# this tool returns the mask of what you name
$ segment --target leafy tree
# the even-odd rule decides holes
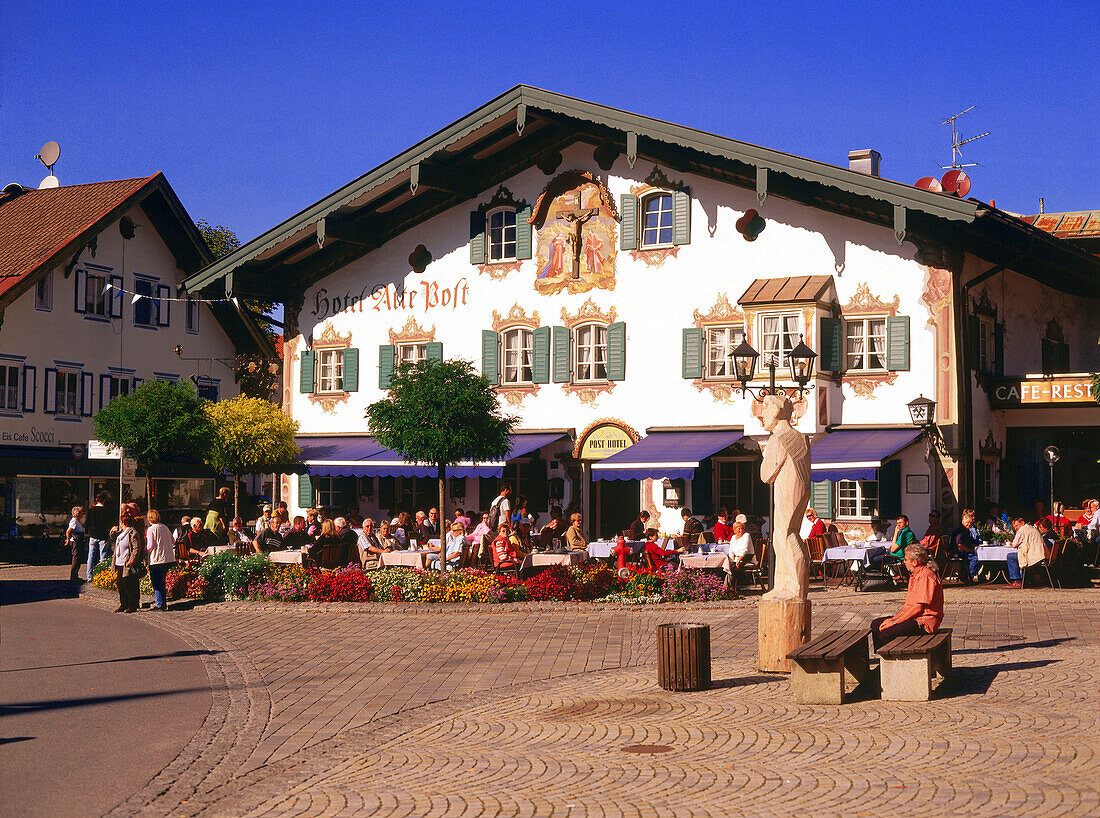
[[[198,397],[194,388],[189,382],[173,383],[160,380],[151,380],[145,382],[130,394],[116,397],[93,417],[94,432],[97,439],[110,446],[121,449],[127,456],[134,458],[145,471],[147,479],[147,504],[152,502],[152,471],[155,465],[169,458],[190,457],[201,460],[206,453],[213,431],[203,407],[204,401]]]
[[[469,362],[461,360],[436,361],[428,360],[417,363],[402,363],[393,375],[389,396],[367,407],[368,431],[384,446],[400,453],[408,461],[435,465],[438,478],[441,545],[445,551],[444,523],[447,519],[445,504],[445,486],[447,467],[461,461],[483,462],[504,459],[510,448],[510,437],[518,418],[502,414],[496,391],[487,379],[476,373]],[[445,568],[445,553],[440,558],[440,570]]]
[[[221,258],[240,248],[241,244],[234,231],[225,225],[212,226],[204,219],[200,219],[196,225],[216,261]]]
[[[300,451],[294,440],[299,424],[283,412],[280,407],[265,399],[243,396],[205,405],[206,414],[213,429],[213,435],[205,459],[211,467],[234,474],[234,516],[238,516],[239,500],[237,489],[242,475],[271,471],[279,465],[296,461]]]

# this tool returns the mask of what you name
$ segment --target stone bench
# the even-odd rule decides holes
[[[932,678],[935,673],[945,680],[951,674],[951,629],[943,629],[934,634],[897,637],[879,648],[882,699],[890,701],[930,701],[932,690]]]
[[[854,630],[831,630],[788,653],[787,658],[791,660],[791,685],[796,702],[807,704],[839,704],[843,702],[846,682],[861,683],[869,673],[868,628]]]

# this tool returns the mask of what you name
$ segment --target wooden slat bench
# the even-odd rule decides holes
[[[786,655],[791,661],[791,684],[796,702],[810,704],[839,704],[843,702],[846,682],[862,682],[869,673],[868,628],[853,630],[830,630]]]
[[[943,629],[934,634],[926,634],[898,637],[883,645],[878,651],[881,661],[880,669],[883,701],[927,701],[931,698],[933,674],[938,674],[943,680],[949,677],[952,668],[951,651],[951,629]]]

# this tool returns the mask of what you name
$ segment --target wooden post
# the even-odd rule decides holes
[[[809,600],[787,599],[773,600],[761,599],[758,604],[758,667],[760,671],[790,673],[791,664],[787,654],[811,640],[811,604]]]

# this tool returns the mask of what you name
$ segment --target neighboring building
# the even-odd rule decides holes
[[[14,184],[6,187],[0,199],[0,490],[5,512],[23,526],[65,521],[73,504],[86,505],[100,488],[119,498],[120,460],[89,457],[93,415],[116,395],[127,394],[146,379],[192,380],[201,396],[216,400],[238,394],[232,365],[237,352],[270,351],[270,346],[254,323],[229,302],[206,304],[176,300],[182,279],[212,261],[204,241],[162,174],[149,177],[33,190]],[[171,479],[155,479],[155,497],[162,508],[206,506],[214,485],[213,473],[199,465],[175,464]],[[128,474],[121,496],[144,496],[144,477]],[[134,293],[145,295],[133,304]]]
[[[1071,336],[1083,335],[1100,304],[1093,296],[1100,262],[983,203],[926,191],[878,177],[878,153],[853,151],[851,168],[835,167],[521,85],[419,143],[188,279],[189,291],[264,298],[287,303],[283,406],[300,422],[309,477],[283,477],[284,495],[301,507],[317,504],[384,514],[433,504],[432,470],[407,464],[365,436],[364,407],[383,396],[397,363],[428,358],[467,358],[497,385],[506,409],[520,417],[521,430],[507,464],[461,465],[450,485],[450,502],[465,508],[487,508],[503,474],[540,514],[551,504],[584,510],[589,532],[603,536],[625,527],[643,506],[663,531],[680,531],[679,505],[707,515],[723,505],[766,516],[768,491],[760,482],[761,404],[741,397],[729,355],[745,339],[759,352],[785,355],[803,339],[819,356],[814,388],[796,403],[797,428],[814,437],[814,506],[846,527],[864,530],[873,517],[906,513],[919,524],[933,505],[948,513],[973,500],[979,439],[965,420],[978,411],[970,372],[966,315],[979,290],[963,284],[1000,264],[1025,288],[1044,294],[1031,307],[1072,324]],[[929,448],[912,424],[907,404],[921,394],[936,400],[946,454]],[[1078,349],[1082,369],[1097,369],[1096,346]],[[1098,421],[1090,414],[1090,440],[1096,441]],[[760,364],[753,387],[768,384]]]

